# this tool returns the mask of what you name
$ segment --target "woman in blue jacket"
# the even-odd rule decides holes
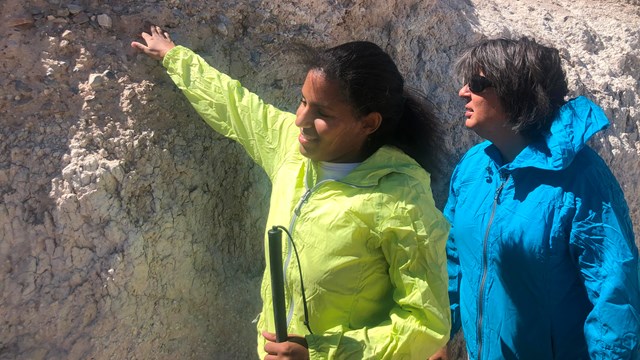
[[[469,149],[453,173],[445,215],[452,224],[448,246],[449,288],[453,321],[452,335],[462,326],[470,359],[639,359],[640,303],[638,272],[638,254],[628,210],[621,188],[604,161],[585,143],[597,132],[608,126],[608,120],[600,108],[585,97],[565,101],[567,84],[557,49],[542,46],[529,38],[515,40],[505,39],[484,40],[465,52],[456,65],[457,72],[465,82],[458,95],[465,100],[465,125],[487,140]]]

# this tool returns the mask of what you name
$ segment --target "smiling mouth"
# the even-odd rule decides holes
[[[318,139],[318,137],[317,136],[313,136],[309,134],[304,134],[306,133],[301,132],[298,138],[298,139],[301,144],[305,144],[317,141]]]

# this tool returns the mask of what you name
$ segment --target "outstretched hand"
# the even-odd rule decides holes
[[[143,52],[149,56],[157,60],[162,60],[167,52],[176,46],[171,39],[168,33],[163,31],[159,26],[152,25],[150,29],[150,33],[143,32],[141,35],[147,45],[135,41],[131,43],[132,47]]]

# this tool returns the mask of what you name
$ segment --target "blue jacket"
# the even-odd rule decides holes
[[[600,107],[580,96],[563,106],[544,140],[529,145],[511,163],[503,164],[498,150],[488,140],[471,148],[454,170],[445,215],[452,225],[448,243],[449,287],[453,320],[452,335],[462,326],[470,359],[639,359],[640,303],[638,256],[628,209],[619,185],[603,160],[585,143],[592,135],[608,126],[608,121]]]

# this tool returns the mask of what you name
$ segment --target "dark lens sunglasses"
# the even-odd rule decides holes
[[[489,81],[486,77],[479,75],[472,75],[468,82],[468,86],[470,91],[477,94],[480,93],[485,90],[485,89],[493,86],[490,80]]]

